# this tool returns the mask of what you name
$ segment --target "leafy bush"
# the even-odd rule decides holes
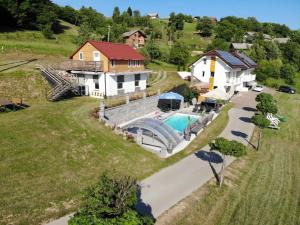
[[[266,119],[264,115],[259,114],[254,116],[251,119],[252,122],[257,126],[261,128],[265,128],[269,126],[270,125],[270,121],[267,119]]]
[[[53,32],[51,28],[51,25],[49,24],[45,24],[47,25],[43,25],[41,29],[41,31],[45,38],[50,39],[54,38],[53,37]]]
[[[284,81],[282,79],[268,78],[267,78],[264,83],[266,86],[271,87],[277,89],[282,85],[284,85]]]
[[[223,155],[227,155],[231,156],[238,157],[242,156],[246,154],[246,150],[245,146],[241,143],[233,140],[231,141],[226,139],[222,137],[215,139],[214,142],[209,143],[211,150],[215,150],[219,152]]]
[[[294,79],[295,79],[296,72],[297,72],[295,67],[291,64],[284,64],[282,68],[281,69],[281,77],[289,84],[293,84],[295,83]]]
[[[257,69],[256,70],[257,76],[257,80],[260,81],[265,81],[268,77],[279,78],[280,76],[280,72],[282,65],[282,61],[279,59],[275,59],[277,60],[264,60],[260,61]]]
[[[129,176],[110,176],[106,173],[104,173],[96,184],[87,189],[86,193],[83,199],[83,204],[77,213],[73,216],[69,222],[69,225],[128,225],[126,224],[135,225],[150,225],[154,223],[154,220],[148,216],[143,216],[136,212],[135,208],[137,201],[137,194],[139,190],[136,180]]]
[[[265,93],[260,93],[260,94],[256,96],[255,100],[258,102],[273,102],[273,96],[271,94]]]

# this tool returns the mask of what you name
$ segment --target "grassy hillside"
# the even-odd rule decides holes
[[[49,40],[44,37],[41,32],[37,31],[32,31],[12,30],[5,32],[0,32],[0,47],[4,46],[4,53],[17,52],[23,51],[25,52],[34,54],[57,55],[69,56],[74,50],[76,46],[73,42],[74,37],[77,33],[77,27],[61,20],[60,22],[62,28],[61,33],[54,35],[54,39]]]
[[[214,225],[218,224],[227,225],[238,225],[242,224],[247,225],[283,224],[296,225],[300,224],[300,175],[299,177],[300,155],[299,147],[300,141],[300,120],[299,116],[300,108],[300,95],[278,94],[276,98],[278,102],[281,114],[288,116],[289,120],[287,123],[282,123],[279,131],[268,129],[264,130],[263,135],[262,149],[258,152],[249,148],[247,157],[235,161],[227,171],[225,182],[225,186],[221,188],[217,187],[214,181],[197,191],[181,203],[180,211],[177,211],[176,215],[169,222],[163,224],[182,225],[192,225],[197,224]],[[256,144],[257,133],[251,141]]]

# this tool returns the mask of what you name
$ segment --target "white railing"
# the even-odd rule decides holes
[[[243,82],[247,82],[254,81],[256,79],[256,75],[251,74],[249,75],[244,75],[237,77],[231,77],[226,79],[226,83],[232,85],[239,84]]]
[[[91,93],[91,97],[99,98],[103,98],[104,96],[104,94],[100,92],[98,91],[100,90],[93,90]]]

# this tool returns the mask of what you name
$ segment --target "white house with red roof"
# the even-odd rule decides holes
[[[236,91],[247,91],[249,86],[255,81],[256,77],[254,70],[258,65],[250,58],[244,54],[240,52],[229,52],[217,50],[213,50],[206,53],[199,59],[197,61],[190,65],[192,79],[197,80],[203,83],[207,83],[210,91],[217,88],[223,91],[232,95]]]
[[[125,44],[88,40],[71,55],[68,63],[64,67],[73,74],[77,83],[81,88],[85,95],[100,98],[107,96],[123,95],[126,94],[145,90],[147,82],[148,76],[151,71],[145,69],[144,64],[144,56],[131,47]]]

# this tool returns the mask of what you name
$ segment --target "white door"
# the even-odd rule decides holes
[[[95,51],[93,53],[93,60],[96,61],[100,61],[100,53],[101,52]]]

